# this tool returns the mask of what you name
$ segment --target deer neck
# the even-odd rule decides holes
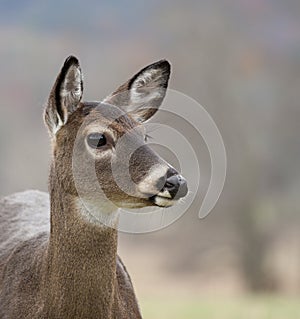
[[[117,244],[117,231],[109,227],[90,222],[85,217],[88,213],[80,202],[79,198],[73,195],[60,192],[61,188],[57,187],[51,187],[51,226],[50,239],[47,253],[46,264],[47,282],[46,286],[47,302],[47,315],[51,318],[51,311],[56,312],[54,317],[69,318],[99,318],[100,313],[102,318],[110,318],[115,298],[116,272]],[[105,214],[112,213],[106,211],[101,213]]]

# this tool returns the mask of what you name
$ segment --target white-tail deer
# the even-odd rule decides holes
[[[49,181],[50,201],[48,194],[36,191],[27,191],[9,196],[1,200],[0,204],[0,319],[58,319],[76,318],[129,319],[141,318],[140,312],[129,275],[117,253],[117,228],[101,223],[101,218],[117,223],[116,210],[120,207],[141,207],[154,205],[164,207],[173,205],[177,199],[186,195],[187,185],[183,177],[145,144],[145,134],[142,123],[150,118],[157,111],[166,93],[170,72],[170,64],[164,60],[152,64],[143,69],[101,102],[82,102],[83,84],[81,70],[77,59],[71,55],[65,62],[51,91],[45,111],[45,122],[49,130],[52,144],[52,157]],[[99,204],[98,195],[82,175],[81,186],[82,192],[79,196],[74,178],[72,158],[75,141],[78,149],[83,173],[88,165],[94,165],[97,181],[105,194]],[[116,151],[117,142],[123,135],[127,135],[126,143],[133,143],[137,146],[130,159],[131,189],[127,191],[118,185],[116,178],[122,181],[122,170],[127,168],[121,152]],[[84,199],[99,206],[91,213],[83,203]],[[120,176],[113,175],[111,163],[112,159],[118,163]]]

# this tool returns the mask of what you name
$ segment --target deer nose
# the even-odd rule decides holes
[[[172,199],[178,199],[183,197],[186,196],[187,192],[188,192],[187,183],[185,179],[180,175],[179,174],[175,174],[167,178],[163,189],[168,191]]]

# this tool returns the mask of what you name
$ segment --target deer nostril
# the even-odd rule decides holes
[[[164,187],[164,189],[168,191],[173,199],[178,199],[185,196],[186,195],[188,191],[187,187],[187,183],[185,179],[180,175],[176,174],[177,175],[173,175],[167,178]]]
[[[166,182],[164,187],[167,188],[171,188],[175,186],[171,183],[167,181],[168,182]]]
[[[178,175],[172,175],[172,176],[166,179],[165,188],[170,189],[176,187],[174,188],[179,187],[179,180]]]

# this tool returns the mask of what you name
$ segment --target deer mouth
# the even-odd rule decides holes
[[[181,175],[175,174],[173,175],[172,175],[167,179],[165,184],[161,191],[154,195],[149,198],[151,202],[160,207],[168,207],[173,206],[176,202],[177,204],[178,200],[186,196],[188,192],[187,182],[186,181]]]
[[[178,200],[172,199],[168,197],[162,196],[157,194],[149,198],[150,201],[157,206],[161,207],[165,207],[165,208],[173,206]]]

